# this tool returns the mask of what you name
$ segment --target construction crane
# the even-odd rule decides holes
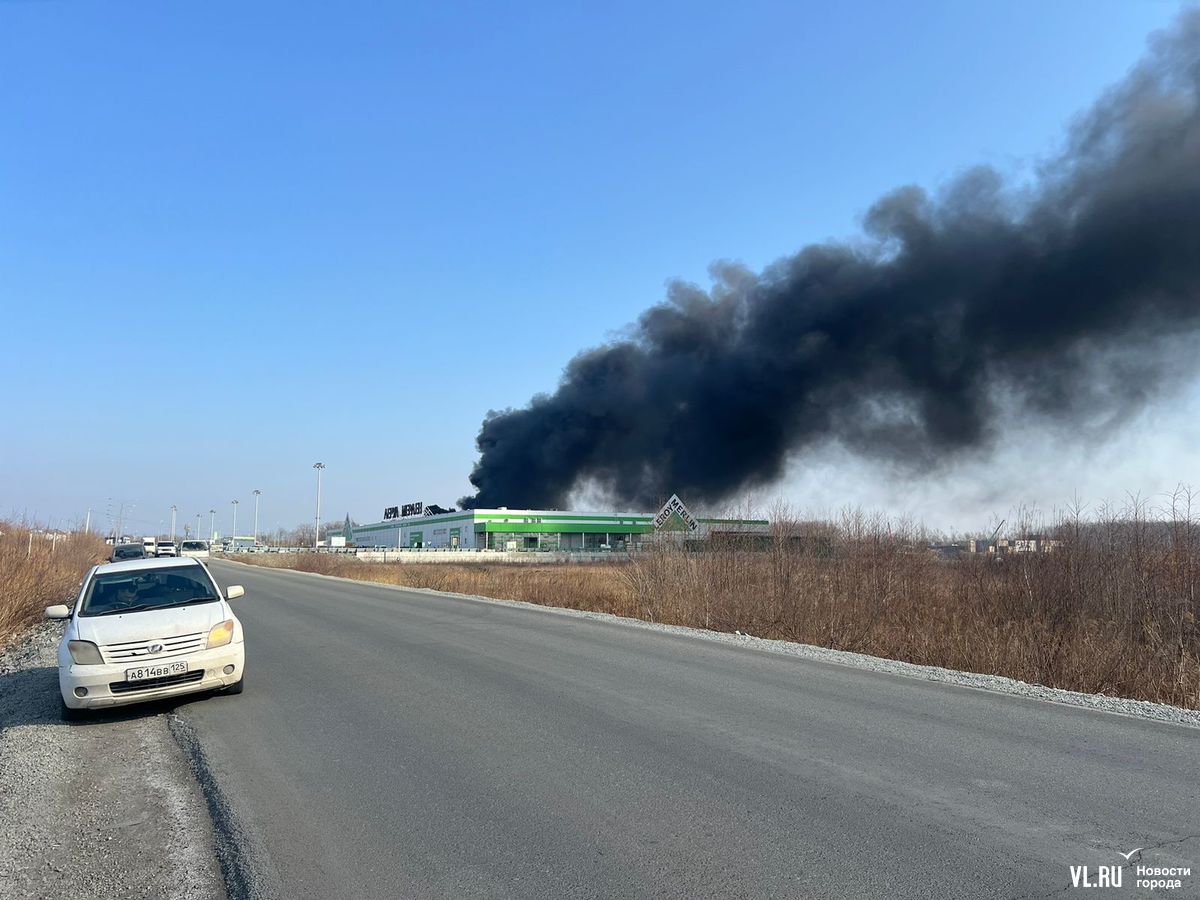
[[[1002,519],[990,536],[987,545],[989,549],[998,551],[998,546],[996,542],[999,533],[1006,523],[1006,519]],[[997,551],[995,555],[999,556]]]

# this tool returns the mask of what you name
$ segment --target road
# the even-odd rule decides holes
[[[214,562],[219,581],[245,584],[247,595],[235,603],[248,635],[248,683],[243,696],[201,699],[180,706],[179,713],[198,738],[218,786],[253,843],[244,846],[272,894],[283,897],[825,897],[1016,898],[1070,890],[1072,865],[1123,864],[1116,852],[1141,847],[1143,865],[1200,865],[1200,730],[798,659],[760,650],[566,615]],[[1098,891],[1097,896],[1147,896],[1126,867],[1122,891]],[[1196,874],[1171,896],[1198,896]]]

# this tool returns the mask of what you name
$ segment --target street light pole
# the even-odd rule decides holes
[[[233,540],[236,546],[236,527],[237,509],[239,501],[235,499],[231,501],[233,510],[231,539]]]
[[[256,546],[258,543],[258,533],[259,511],[259,499],[262,493],[261,490],[256,489],[252,492],[255,498],[254,521],[254,542]]]
[[[325,463],[317,462],[312,466],[317,472],[317,488],[314,541],[314,550],[319,547],[320,519],[321,481],[321,472],[325,467]]]
[[[209,540],[211,541],[215,540],[215,517],[216,511],[213,507],[210,511],[210,536]]]
[[[195,537],[198,539],[201,532],[201,513],[196,513],[197,524],[195,533]]]
[[[176,534],[176,522],[177,506],[174,504],[170,507],[172,516],[171,519],[171,532],[170,530],[171,541],[174,542]]]

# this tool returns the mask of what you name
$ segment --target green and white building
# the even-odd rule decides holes
[[[346,534],[347,542],[359,547],[408,548],[412,549],[569,550],[587,551],[629,549],[646,540],[657,532],[675,532],[699,540],[721,533],[766,533],[768,524],[764,519],[694,518],[674,496],[658,513],[583,513],[509,508],[479,509],[388,519],[377,523],[351,527]]]

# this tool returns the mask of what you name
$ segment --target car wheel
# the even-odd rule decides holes
[[[62,721],[71,723],[76,722],[86,721],[88,717],[88,712],[84,709],[71,708],[64,702],[60,700],[60,712]]]
[[[245,682],[245,674],[243,674],[242,678],[237,682],[220,690],[219,693],[226,695],[239,695],[243,693]]]

